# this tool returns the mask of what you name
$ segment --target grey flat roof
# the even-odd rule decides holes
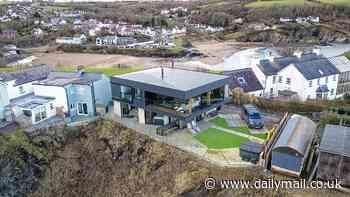
[[[328,153],[350,157],[350,128],[338,125],[326,125],[322,138],[321,143],[319,148],[321,152],[326,152]]]
[[[51,101],[55,99],[56,98],[51,97],[37,96],[32,93],[30,94],[28,94],[15,99],[13,99],[10,101],[12,105],[16,105],[24,109],[35,109],[35,108]]]
[[[171,68],[163,68],[163,79],[162,76],[162,68],[155,68],[131,73],[122,75],[114,76],[114,78],[118,78],[137,82],[156,86],[165,88],[174,89],[182,91],[187,91],[207,85],[207,84],[222,80],[229,79],[229,76],[199,72],[179,69]]]

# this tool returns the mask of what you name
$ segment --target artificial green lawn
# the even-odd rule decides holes
[[[214,124],[219,127],[221,127],[227,129],[234,130],[234,131],[242,133],[256,137],[257,137],[264,140],[266,139],[267,135],[266,133],[252,134],[250,133],[250,129],[246,127],[229,127],[228,123],[227,122],[224,118],[218,117],[216,117],[208,121]]]
[[[207,148],[212,149],[220,149],[231,148],[235,148],[239,147],[239,145],[247,141],[249,139],[239,136],[229,133],[212,128],[210,128],[196,135],[193,137],[203,144],[207,146]]]

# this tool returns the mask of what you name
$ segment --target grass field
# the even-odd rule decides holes
[[[137,71],[142,70],[142,68],[130,67],[123,68],[111,67],[84,67],[84,71],[86,72],[93,73],[103,73],[109,76],[119,75],[133,72]],[[72,66],[58,66],[57,68],[56,66],[56,71],[67,72],[72,72],[76,71],[76,67]]]
[[[350,51],[346,53],[345,52],[345,56],[350,60]]]
[[[253,8],[267,7],[280,6],[295,6],[312,5],[318,5],[317,2],[312,2],[305,0],[257,0],[257,1],[246,4],[246,7]],[[340,6],[350,6],[350,1],[348,0],[318,0],[319,3],[330,4]]]
[[[263,1],[259,0],[254,2],[246,4],[246,7],[253,8],[267,7],[280,6],[302,6],[306,4],[307,2],[304,0],[265,0]]]
[[[248,140],[249,139],[239,136],[229,133],[221,131],[218,130],[213,128],[210,128],[194,136],[198,141],[205,145],[210,149],[218,149],[233,148],[237,148],[241,144]]]
[[[13,67],[0,67],[0,72],[13,72],[17,70],[17,68]]]
[[[256,134],[252,134],[250,133],[250,129],[246,127],[229,127],[229,126],[225,119],[220,117],[217,117],[212,119],[208,122],[210,122],[216,125],[216,126],[232,130],[238,132],[246,134],[252,136],[257,137],[264,140],[266,139],[267,135],[266,133]]]
[[[350,1],[348,0],[319,0],[319,2],[327,4],[330,4],[340,6],[350,6]]]

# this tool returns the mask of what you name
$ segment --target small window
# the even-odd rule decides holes
[[[312,85],[312,80],[310,80],[309,83],[309,87],[312,87],[313,83]]]
[[[279,83],[282,83],[283,79],[283,77],[281,76],[279,76]]]
[[[286,78],[286,84],[290,85],[291,83],[291,78]]]
[[[54,108],[54,107],[53,103],[50,103],[50,110],[53,110]]]
[[[330,94],[330,95],[334,95],[334,89],[331,89]]]
[[[71,104],[70,107],[72,110],[74,108],[74,104]]]
[[[317,84],[320,85],[320,77],[317,81]]]
[[[327,85],[328,81],[328,75],[325,79],[325,82]]]
[[[276,76],[273,76],[272,83],[275,84],[276,82]]]
[[[333,81],[336,81],[337,80],[337,76],[335,75],[333,75]]]

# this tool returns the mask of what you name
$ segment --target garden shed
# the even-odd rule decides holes
[[[317,172],[317,178],[324,180],[332,180],[339,179],[342,185],[350,186],[350,128],[338,125],[326,125],[323,134],[319,148],[319,164]]]
[[[313,121],[306,117],[300,115],[294,114],[287,121],[287,122],[280,132],[281,132],[272,148],[271,165],[271,171],[291,176],[299,177],[302,171],[304,165],[307,160],[310,150],[310,149],[316,129],[316,125]]]
[[[263,144],[262,144],[252,141],[249,140],[244,143],[240,145],[239,153],[242,160],[251,162],[257,164],[260,158],[260,155],[263,149]]]

